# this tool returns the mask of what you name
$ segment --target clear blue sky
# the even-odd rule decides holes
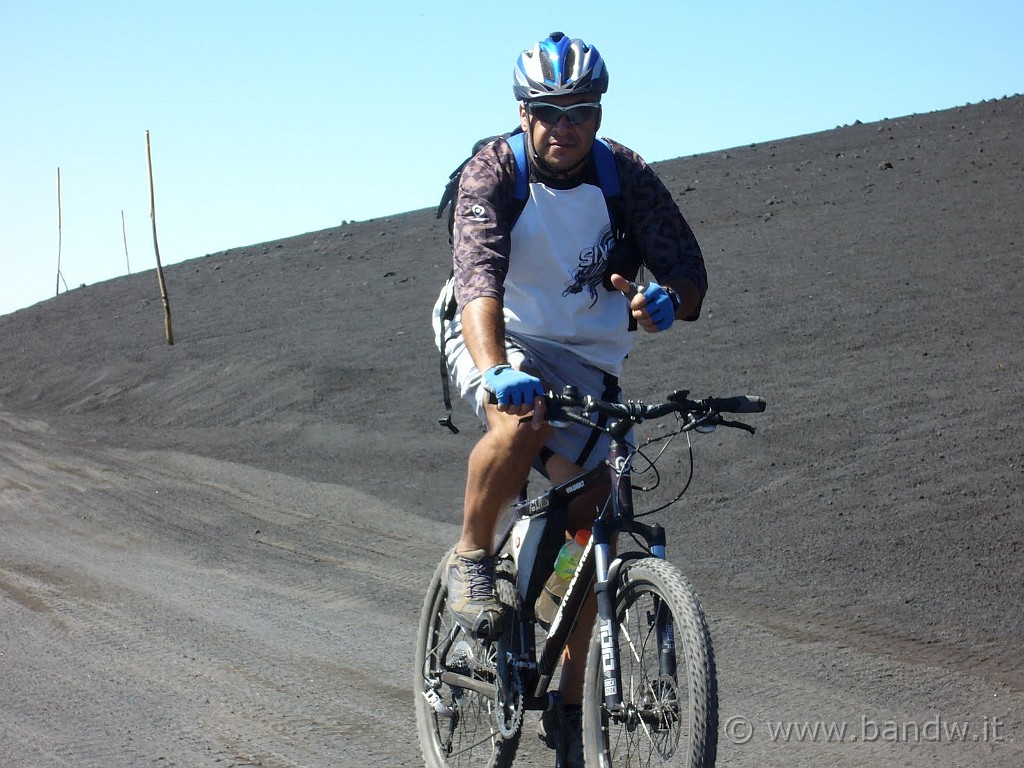
[[[447,175],[477,138],[515,126],[511,73],[518,51],[558,29],[597,46],[609,64],[610,80],[602,132],[633,147],[651,162],[835,128],[839,125],[938,110],[1024,92],[1024,4],[1018,1],[694,2],[683,0],[572,3],[386,2],[56,1],[4,3],[0,15],[0,314],[52,297],[57,290],[57,168],[61,174],[62,225],[61,270],[69,288],[154,268],[144,134],[151,131],[160,252],[165,265],[223,250],[435,205]],[[121,236],[123,210],[129,254]]]

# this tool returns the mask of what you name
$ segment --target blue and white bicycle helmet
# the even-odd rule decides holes
[[[607,69],[598,50],[579,39],[570,39],[560,32],[552,32],[548,37],[520,54],[514,70],[514,95],[518,101],[528,101],[545,97],[581,94],[601,95],[607,91],[608,83]]]

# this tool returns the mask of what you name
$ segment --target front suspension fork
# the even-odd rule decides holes
[[[605,709],[614,717],[621,714],[623,705],[618,637],[619,625],[615,612],[618,572],[625,564],[622,560],[611,561],[611,527],[599,519],[594,526],[595,578],[595,590],[597,598],[599,636],[601,648],[601,669]],[[653,618],[659,650],[659,674],[674,679],[677,669],[673,622],[669,611],[665,610],[661,601],[655,598]],[[665,560],[665,530],[660,525],[648,526],[630,520],[623,528],[640,534],[649,541],[651,555]]]

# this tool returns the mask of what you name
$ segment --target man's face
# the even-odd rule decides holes
[[[556,113],[544,115],[544,104],[565,107],[583,104],[594,104],[599,97],[587,94],[579,94],[546,98],[531,103],[529,107],[520,102],[520,118],[523,131],[531,132],[531,137],[536,154],[554,171],[582,170],[581,162],[591,150],[600,122],[600,109],[584,109],[585,119],[575,123],[568,115]],[[581,115],[572,115],[578,119]]]

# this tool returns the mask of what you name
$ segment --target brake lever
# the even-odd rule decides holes
[[[756,431],[754,427],[745,423],[736,421],[730,421],[719,418],[716,423],[726,427],[741,429],[750,433],[754,435]]]

